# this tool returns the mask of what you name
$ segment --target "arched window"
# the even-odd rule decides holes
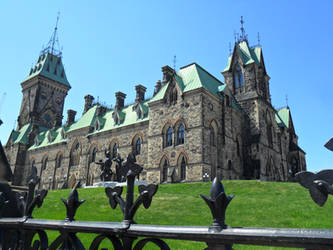
[[[180,180],[185,180],[186,178],[186,167],[187,163],[186,165],[186,160],[184,156],[183,156],[181,161],[180,170]]]
[[[115,142],[112,148],[112,158],[115,158],[117,156],[118,150],[118,144],[116,143]]]
[[[59,154],[56,159],[56,169],[61,167],[62,162],[63,158],[62,154]]]
[[[42,170],[45,170],[47,167],[48,161],[48,157],[45,157],[42,162]]]
[[[177,101],[178,93],[176,88],[174,88],[173,91],[173,103],[175,104]]]
[[[139,137],[136,142],[135,149],[135,154],[138,155],[141,153],[141,138]]]
[[[268,110],[266,113],[266,127],[267,137],[268,145],[272,147],[273,143],[273,136],[272,134],[273,130],[272,123]]]
[[[172,145],[173,135],[173,129],[170,127],[169,127],[166,134],[166,147],[170,146]]]
[[[161,162],[161,166],[159,167],[163,168],[161,170],[161,183],[163,183],[167,182],[168,172],[169,163],[167,158],[165,157],[164,157]]]
[[[70,164],[68,165],[72,166],[76,166],[79,165],[80,159],[80,145],[78,141],[73,147],[71,151],[70,158]]]
[[[139,155],[141,152],[142,139],[141,138],[139,135],[136,135],[132,141],[132,151],[135,155]]]
[[[177,142],[178,146],[180,144],[184,144],[184,134],[185,130],[183,124],[181,124],[178,129],[177,132]]]
[[[238,88],[244,85],[243,78],[243,74],[241,69],[239,65],[238,64],[235,68],[234,75],[234,87],[237,88]]]
[[[97,148],[95,146],[91,151],[91,152],[89,159],[90,164],[91,163],[96,161]]]
[[[211,146],[215,146],[216,145],[215,142],[215,131],[213,127],[211,125],[210,130],[210,144]]]

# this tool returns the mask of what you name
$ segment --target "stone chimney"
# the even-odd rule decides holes
[[[87,112],[92,106],[92,105],[94,98],[94,97],[88,94],[89,95],[87,95],[84,97],[85,101],[84,109],[83,114]]]
[[[115,109],[118,110],[122,109],[124,106],[124,101],[126,97],[126,94],[123,93],[119,91],[115,93],[116,98],[116,102]]]
[[[67,110],[67,118],[66,125],[67,127],[74,123],[75,119],[75,116],[77,112],[71,109]]]
[[[146,87],[144,87],[144,86],[140,84],[140,85],[135,86],[136,92],[136,97],[135,102],[137,103],[143,101],[144,101],[145,97]]]
[[[107,110],[107,108],[103,106],[99,105],[96,110],[96,115],[99,116],[103,116]]]
[[[174,70],[170,67],[167,65],[162,67],[163,79],[162,84],[164,85],[171,80],[174,74]]]
[[[161,82],[159,79],[156,83],[153,96],[155,96],[160,90],[162,86]]]

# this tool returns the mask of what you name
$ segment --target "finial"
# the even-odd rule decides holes
[[[232,52],[231,51],[231,43],[229,41],[229,54],[230,56]]]
[[[241,26],[240,31],[241,29],[241,34],[240,41],[242,41],[246,40],[247,42],[247,35],[245,34],[245,30],[243,25],[244,23],[243,16],[241,16],[241,22],[240,20]]]
[[[174,64],[173,67],[174,65],[173,69],[174,67],[174,72],[176,72],[176,55],[174,55],[174,57],[173,62]]]
[[[42,49],[41,54],[50,53],[57,56],[61,56],[62,52],[61,53],[62,48],[60,48],[59,42],[57,34],[57,29],[60,16],[60,12],[58,12],[57,15],[56,24],[54,30],[50,39],[46,47]],[[55,47],[56,45],[57,47],[57,48]]]
[[[288,102],[288,95],[286,95],[286,106],[289,107]]]
[[[257,35],[258,37],[258,46],[260,46],[260,35],[259,31]]]

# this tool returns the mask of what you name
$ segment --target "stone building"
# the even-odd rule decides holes
[[[299,146],[289,107],[277,110],[272,106],[269,85],[269,77],[266,71],[261,46],[250,47],[246,38],[236,41],[226,67],[222,72],[225,82],[224,84],[195,62],[183,67],[176,73],[169,65],[162,67],[163,79],[156,82],[153,98],[145,98],[146,88],[142,85],[135,86],[136,96],[133,104],[125,105],[126,93],[115,92],[116,100],[113,110],[93,101],[94,97],[88,94],[84,98],[84,110],[82,116],[76,120],[76,111],[67,110],[67,121],[62,123],[65,98],[71,87],[67,79],[62,62],[61,54],[50,47],[43,51],[26,79],[21,83],[23,95],[17,129],[11,133],[5,148],[14,176],[13,184],[24,185],[32,167],[36,166],[41,177],[40,187],[52,189],[70,186],[79,179],[89,186],[99,180],[99,167],[95,162],[105,157],[105,151],[109,150],[114,157],[118,153],[124,158],[131,151],[135,152],[137,161],[144,169],[139,178],[150,183],[208,181],[219,175],[222,179],[256,179],[276,181],[289,181],[299,170],[306,170],[305,153]]]

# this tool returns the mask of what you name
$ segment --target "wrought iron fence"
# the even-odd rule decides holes
[[[273,228],[233,228],[225,225],[225,212],[233,197],[227,195],[220,180],[215,178],[212,184],[209,197],[200,194],[210,209],[213,219],[211,226],[177,226],[145,225],[137,224],[133,219],[138,208],[142,205],[147,209],[149,208],[153,197],[157,191],[158,185],[152,184],[138,186],[139,194],[138,198],[134,201],[134,179],[142,171],[142,167],[136,163],[135,155],[129,154],[127,160],[123,162],[121,167],[122,175],[126,176],[127,186],[126,199],[122,198],[122,187],[104,188],[110,205],[114,210],[119,204],[124,218],[122,222],[108,222],[74,221],[76,210],[85,202],[79,199],[78,188],[80,183],[75,184],[67,199],[62,199],[66,209],[66,220],[50,220],[32,219],[33,208],[42,206],[44,200],[47,194],[47,190],[34,190],[40,180],[35,170],[28,184],[28,192],[20,195],[17,199],[8,184],[0,183],[0,237],[1,249],[87,249],[100,249],[101,243],[104,239],[108,239],[115,249],[143,249],[148,242],[153,243],[161,249],[170,249],[168,245],[164,240],[169,239],[203,242],[207,245],[207,249],[232,249],[233,244],[241,244],[263,246],[299,247],[309,249],[333,249],[333,230],[323,229],[295,229]],[[316,174],[308,172],[299,173],[297,178],[301,184],[310,190],[311,198],[320,205],[324,205],[328,194],[333,193],[331,187],[333,176],[333,171],[326,170]],[[76,233],[93,233],[97,235],[88,246],[84,246]],[[46,230],[58,231],[59,235],[53,242],[49,242]]]

